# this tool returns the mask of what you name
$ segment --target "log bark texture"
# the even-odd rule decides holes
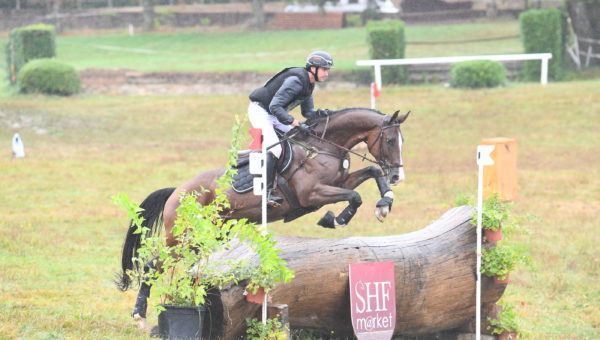
[[[422,230],[397,236],[368,237],[353,237],[337,239],[326,239],[291,237],[277,237],[278,247],[282,249],[281,256],[295,272],[295,277],[291,283],[280,285],[270,292],[273,303],[289,305],[289,325],[293,328],[320,329],[343,336],[353,334],[350,313],[348,271],[348,264],[359,262],[394,262],[396,289],[396,317],[395,335],[421,335],[468,326],[475,318],[476,266],[476,230],[470,222],[474,209],[470,207],[459,207],[448,211],[441,218]],[[260,314],[260,305],[252,304],[245,301],[242,287],[234,286],[221,290],[219,298],[222,310],[214,310],[213,314],[219,314],[213,323],[214,334],[226,339],[236,339],[243,335],[245,330],[245,318]],[[506,285],[494,285],[491,278],[482,277],[482,304],[494,303],[501,297]],[[231,259],[248,259],[256,261],[246,244],[235,244],[228,252],[219,255]]]

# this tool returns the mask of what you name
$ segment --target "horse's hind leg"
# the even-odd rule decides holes
[[[344,226],[348,224],[355,214],[358,208],[361,206],[362,202],[361,196],[356,191],[332,186],[319,186],[310,195],[310,203],[317,206],[345,201],[349,201],[349,204],[337,217],[329,210],[324,217],[317,224],[326,228],[334,228],[337,226]]]
[[[147,305],[147,301],[150,295],[151,290],[151,286],[146,282],[142,282],[139,289],[134,308],[132,315],[133,315],[134,319],[138,324],[138,327],[143,330],[149,330],[149,326],[146,320]],[[155,262],[157,258],[155,258],[145,264],[144,269],[144,274],[146,274],[155,267]]]

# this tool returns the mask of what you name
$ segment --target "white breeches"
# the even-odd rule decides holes
[[[248,113],[249,119],[253,127],[262,129],[263,138],[263,142],[267,148],[268,147],[280,141],[275,132],[274,127],[281,131],[286,132],[290,130],[290,126],[280,123],[275,116],[271,115],[256,102],[251,102],[248,108]],[[281,156],[282,148],[280,143],[269,150],[271,152],[278,158]]]

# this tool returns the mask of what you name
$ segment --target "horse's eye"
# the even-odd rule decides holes
[[[392,145],[395,143],[395,140],[392,138],[389,137],[387,138],[386,139],[387,144]]]

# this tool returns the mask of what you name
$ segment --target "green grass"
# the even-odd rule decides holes
[[[244,114],[247,96],[106,96],[84,95],[71,98],[35,96],[5,96],[0,102],[0,140],[5,141],[4,157],[0,158],[0,269],[0,339],[118,339],[147,338],[137,331],[129,315],[135,296],[133,292],[119,293],[110,281],[117,268],[127,222],[124,212],[110,202],[111,195],[124,191],[138,202],[155,189],[179,184],[200,172],[223,164],[235,114]],[[596,155],[600,154],[600,102],[598,94],[599,80],[562,83],[515,85],[504,88],[477,91],[448,89],[438,86],[386,87],[378,103],[381,110],[388,113],[398,109],[414,111],[403,129],[406,142],[404,157],[408,179],[395,188],[396,200],[391,215],[382,225],[372,216],[377,196],[376,184],[367,181],[359,190],[365,202],[349,227],[339,230],[325,230],[315,225],[323,210],[288,224],[272,223],[269,228],[277,234],[327,237],[399,234],[421,229],[451,207],[458,193],[476,192],[475,148],[482,138],[502,135],[518,139],[519,197],[514,211],[540,217],[525,223],[534,234],[514,237],[514,241],[529,245],[535,269],[520,268],[510,276],[513,280],[506,293],[507,299],[517,305],[526,339],[597,339],[600,335],[600,305],[597,218],[600,207],[600,164]],[[368,90],[319,91],[315,98],[320,107],[338,108],[368,105]],[[10,160],[8,142],[15,131],[21,133],[27,152],[26,159]],[[353,159],[353,168],[367,165]],[[343,205],[335,205],[332,210],[339,212]]]
[[[355,61],[359,59],[369,59],[365,28],[349,28],[340,30],[278,31],[256,32],[251,31],[154,33],[129,36],[125,31],[121,34],[112,33],[98,36],[76,35],[59,36],[57,40],[57,59],[72,65],[77,69],[93,68],[114,69],[123,68],[145,71],[169,70],[174,71],[274,71],[292,65],[302,65],[309,51],[317,49],[325,50],[333,55],[338,69],[356,69]],[[519,33],[518,22],[504,20],[459,24],[428,26],[407,26],[406,31],[407,46],[406,57],[424,57],[493,54],[522,53],[522,46],[518,37]],[[464,43],[460,41],[500,36],[517,36],[513,39],[485,42]],[[414,42],[459,41],[455,44],[422,45],[410,45]],[[0,40],[0,46],[6,41]]]

